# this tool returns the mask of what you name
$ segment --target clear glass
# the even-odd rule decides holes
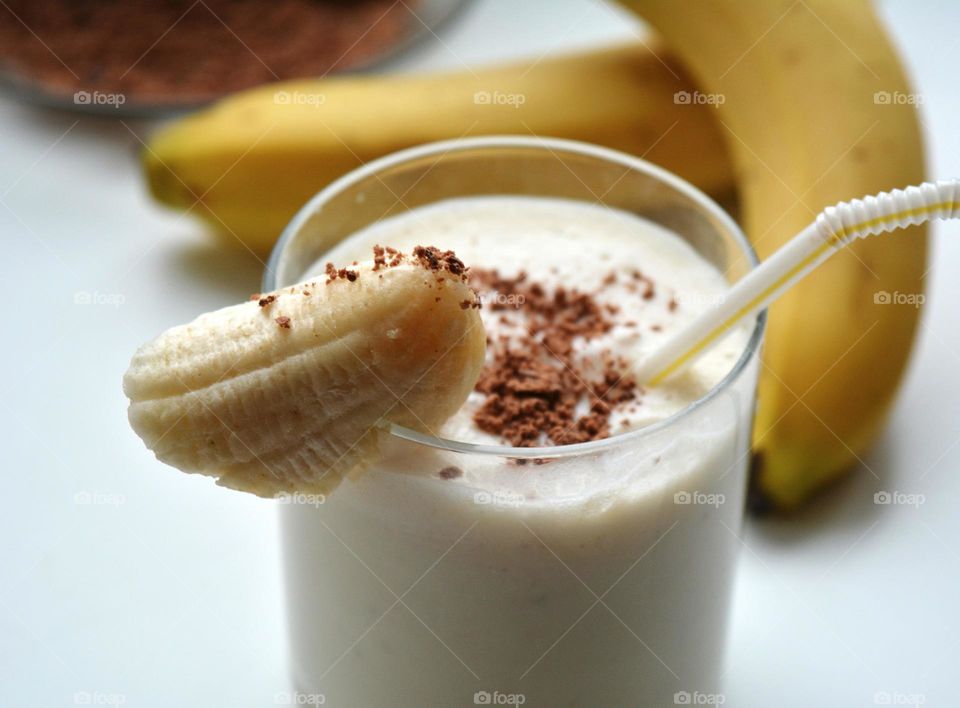
[[[328,499],[294,498],[280,507],[294,681],[300,700],[367,708],[477,705],[576,706],[656,706],[697,701],[718,694],[729,597],[739,542],[763,319],[761,315],[741,358],[724,380],[698,402],[658,424],[596,442],[534,449],[456,443],[398,428],[383,436],[383,461],[342,484]],[[264,291],[293,283],[334,244],[379,219],[446,198],[482,195],[535,195],[597,202],[640,215],[670,228],[735,281],[756,264],[754,253],[734,222],[709,198],[664,170],[627,155],[579,143],[527,138],[483,138],[430,145],[399,153],[356,170],[317,195],[290,224],[272,256],[264,282]],[[450,466],[465,472],[455,484],[439,476]]]

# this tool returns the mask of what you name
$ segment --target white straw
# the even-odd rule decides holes
[[[754,315],[836,252],[856,239],[892,231],[932,220],[957,218],[960,207],[960,180],[924,184],[839,204],[823,211],[816,220],[760,265],[732,286],[716,306],[702,313],[642,362],[637,372],[638,382],[656,385],[683,369],[706,352],[742,321]]]

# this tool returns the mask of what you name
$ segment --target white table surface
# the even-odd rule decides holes
[[[273,706],[277,693],[288,689],[274,505],[216,488],[209,480],[178,475],[154,461],[127,427],[120,378],[135,347],[162,329],[256,291],[262,265],[247,253],[216,248],[196,224],[153,206],[145,193],[134,156],[148,124],[118,123],[34,110],[0,97],[0,226],[6,323],[0,353],[0,464],[7,487],[0,524],[0,707],[68,707],[81,702],[170,707]],[[725,697],[727,706],[871,706],[888,694],[892,703],[960,706],[960,476],[960,330],[960,227],[936,226],[928,307],[907,383],[883,441],[866,461],[880,481],[863,470],[797,519],[749,522],[737,586]],[[476,0],[441,35],[389,67],[400,70],[478,65],[489,59],[561,50],[631,36],[626,16],[593,0]],[[920,87],[935,178],[960,175],[960,131],[956,130],[959,5],[951,0],[887,0],[882,6]],[[872,494],[881,489],[924,494],[920,508],[876,506]],[[86,292],[99,304],[77,304]]]

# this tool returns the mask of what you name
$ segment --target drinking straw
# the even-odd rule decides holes
[[[923,184],[837,204],[822,211],[813,222],[762,263],[733,285],[714,307],[701,313],[642,362],[637,371],[638,382],[657,385],[685,368],[717,344],[730,330],[765,307],[835,253],[857,239],[889,232],[935,219],[950,219],[960,217],[960,179]]]

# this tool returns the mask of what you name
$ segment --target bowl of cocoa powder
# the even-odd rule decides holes
[[[5,0],[0,7],[0,84],[24,100],[44,106],[115,116],[155,116],[200,107],[226,94],[271,81],[311,77],[368,68],[429,35],[462,4],[461,0]]]

